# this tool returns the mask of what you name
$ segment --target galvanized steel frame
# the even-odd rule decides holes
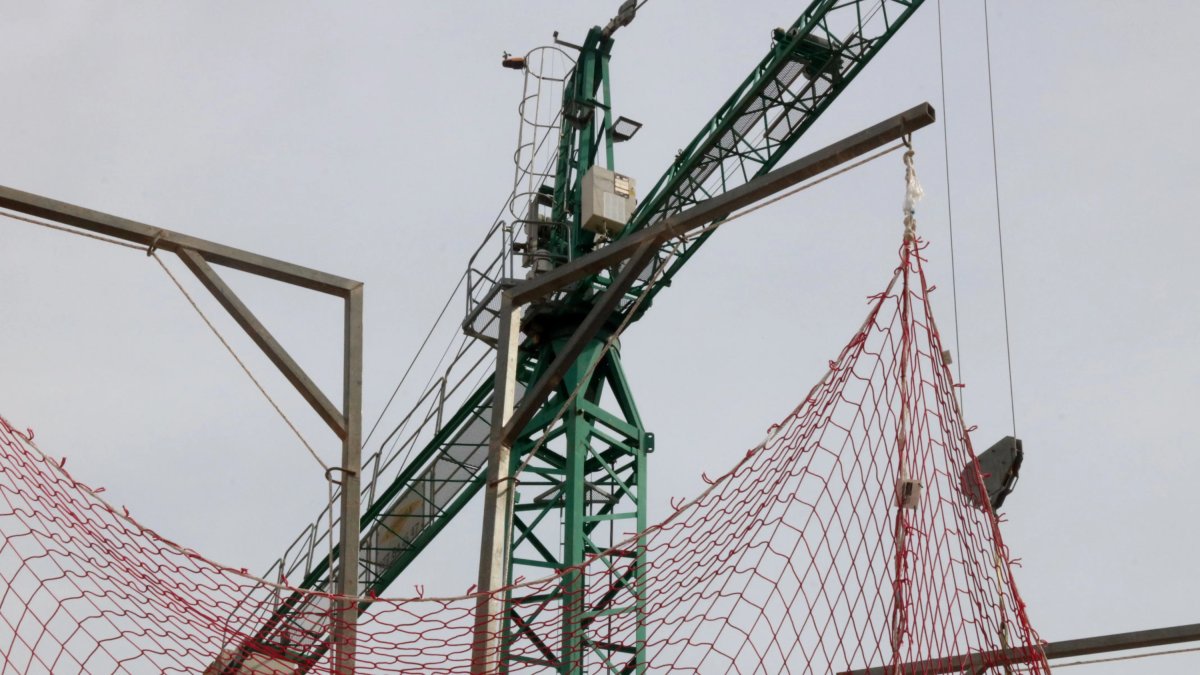
[[[174,252],[223,306],[343,443],[340,467],[341,502],[340,560],[350,561],[339,565],[337,593],[349,597],[358,597],[358,565],[362,420],[361,416],[363,289],[362,283],[199,238],[6,187],[0,186],[0,207],[114,239],[147,247],[148,251],[160,250]],[[343,398],[341,410],[334,405],[213,268],[214,264],[338,297],[344,301]],[[338,608],[331,639],[334,649],[335,672],[350,674],[355,671],[358,603],[351,601]],[[238,665],[255,647],[247,643],[235,661]],[[237,665],[230,664],[225,670],[236,671]]]

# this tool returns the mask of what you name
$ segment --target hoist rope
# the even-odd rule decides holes
[[[1015,391],[1013,374],[1012,357],[1004,252],[1000,194],[998,174],[998,161],[995,120],[991,51],[990,44],[990,30],[988,1],[984,0],[983,6],[984,10],[985,44],[986,53],[989,113],[991,136],[998,247],[1001,276],[1001,284],[1005,333],[1006,357],[1009,383],[1011,420],[1014,438],[1017,434],[1015,406]]]
[[[1000,196],[998,174],[998,160],[995,125],[994,101],[987,0],[984,0],[985,46],[987,61],[988,98],[997,230],[1005,336],[1006,360],[1009,386],[1012,433],[1016,437],[1015,396],[1014,391],[1006,277],[1004,258]],[[943,131],[947,188],[948,223],[950,227],[952,278],[955,297],[954,304],[956,344],[959,340],[959,327],[953,252],[952,207],[949,195],[950,179],[948,129],[943,118]],[[941,0],[938,1],[938,37],[940,84],[944,115],[945,113],[945,80],[944,47]],[[1006,601],[1003,595],[1000,600],[1000,616],[999,637],[1003,649],[1008,650],[1009,628]],[[1002,585],[1005,567],[1002,563],[1002,553],[998,547],[995,551],[996,584]],[[1004,663],[1005,675],[1013,673],[1011,664]],[[958,391],[961,411],[962,387]],[[959,368],[959,378],[961,382],[961,362]],[[1041,646],[1036,647],[1041,653]]]
[[[38,219],[26,217],[5,211],[0,211],[2,216],[53,230],[144,252],[154,259],[235,361],[308,452],[326,472],[330,469],[320,458],[316,451],[265,388],[230,343],[216,327],[187,290],[161,259],[153,248],[98,235]]]
[[[957,277],[953,217],[948,122],[942,13],[942,1],[937,1],[938,49],[940,79],[941,109],[941,120],[942,124],[948,231],[953,317],[954,329],[956,378],[959,383],[963,382],[962,369],[962,344],[959,323],[959,310],[957,290]],[[959,408],[964,409],[965,387],[958,387]]]
[[[113,239],[104,236],[78,230],[37,219],[27,217],[4,211],[0,211],[0,215],[10,219],[20,221],[50,229],[111,244],[144,252],[147,247],[127,242]]]
[[[364,439],[361,447],[365,448],[381,422],[384,416],[396,398],[437,328],[441,322],[467,277],[468,272],[464,270],[440,311],[405,370],[379,415]],[[446,352],[453,346],[453,338],[447,346]],[[429,380],[432,381],[432,374]]]
[[[152,249],[149,254],[154,259],[210,330],[217,338],[227,351],[296,437],[308,452],[324,471],[328,472],[330,467],[325,463],[288,416],[266,390],[234,348],[209,318],[192,296],[168,267]]]
[[[333,508],[337,498],[333,486],[335,482],[331,472],[339,468],[327,465],[285,412],[267,391],[238,353],[201,308],[194,298],[152,248],[148,248],[147,252],[157,263],[238,365],[323,471],[324,478],[327,484],[328,502],[326,509],[328,520],[327,558],[331,567],[334,559],[333,520]]]
[[[421,345],[407,367],[363,442],[364,449],[393,403],[427,345],[432,335],[440,324],[464,282],[468,282],[471,270],[470,263],[458,280],[438,315],[429,329]],[[528,162],[524,164],[517,163],[517,172],[521,175],[532,175],[538,172],[532,165],[545,144],[554,138],[547,131],[538,139]],[[442,354],[420,391],[427,392],[441,369],[446,357],[456,344],[456,337],[452,336],[447,342]],[[501,220],[506,208],[512,213],[511,206],[519,196],[518,189],[515,184],[513,191],[506,200],[495,219],[500,225],[505,224]],[[407,426],[408,416],[380,443],[380,454],[394,436],[398,438]],[[447,378],[453,369],[456,361],[452,361],[442,376]],[[557,156],[556,149],[548,160],[548,165],[553,165]],[[560,124],[561,111],[555,118],[552,124]],[[463,345],[469,337],[465,337],[459,344]],[[522,101],[521,110],[528,101]],[[460,356],[465,350],[460,347]]]

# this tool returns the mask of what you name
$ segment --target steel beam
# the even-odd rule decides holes
[[[363,288],[361,284],[346,295],[344,314],[344,357],[343,408],[345,412],[346,434],[343,439],[341,463],[339,561],[337,593],[343,597],[331,635],[334,651],[334,672],[340,675],[354,675],[356,667],[360,543],[362,416],[363,328]]]
[[[337,468],[341,485],[339,563],[336,593],[349,599],[333,607],[334,621],[330,637],[334,651],[334,671],[340,675],[353,675],[356,667],[361,491],[363,328],[363,283],[191,236],[6,187],[0,185],[0,208],[30,215],[127,242],[176,253],[342,441],[341,465]],[[216,264],[344,299],[343,405],[340,412],[209,264]],[[238,665],[248,652],[244,644],[237,660]]]
[[[87,231],[145,246],[177,253],[180,248],[192,249],[212,263],[343,298],[362,283],[176,232],[6,187],[0,185],[0,208],[6,209],[72,226]]]
[[[1200,624],[1185,625],[1045,643],[1041,647],[1046,659],[1050,660],[1200,641]],[[1027,655],[1022,649],[1013,648],[972,654],[966,654],[903,664],[896,666],[882,666],[842,672],[838,675],[905,675],[909,673],[927,675],[954,674],[990,667],[1019,664],[1027,661]]]
[[[510,445],[558,385],[567,371],[575,362],[586,346],[607,322],[637,278],[639,274],[652,260],[657,250],[657,244],[650,240],[643,240],[632,252],[621,271],[583,320],[536,384],[525,393],[518,407],[503,430],[502,437]]]
[[[178,256],[246,332],[339,438],[345,439],[347,433],[347,425],[343,414],[325,395],[263,325],[208,263],[195,250],[180,247],[176,252]]]
[[[648,241],[658,245],[730,215],[738,209],[744,208],[851,160],[866,154],[934,122],[936,118],[934,109],[926,102],[906,111],[717,196],[620,239],[611,244],[515,286],[512,290],[514,303],[521,305],[546,297],[586,277],[618,264],[631,256],[640,245]]]
[[[495,592],[506,585],[511,545],[511,528],[514,499],[514,487],[511,480],[511,459],[512,441],[502,433],[513,411],[516,393],[516,378],[520,341],[520,307],[513,304],[510,293],[502,291],[499,313],[499,330],[497,338],[497,360],[485,488],[484,511],[479,563],[478,594],[475,617],[471,672],[475,675],[500,673],[502,662],[505,598]]]
[[[513,303],[518,306],[541,299],[590,275],[629,261],[569,340],[567,346],[540,380],[525,394],[504,431],[504,438],[510,443],[548,397],[584,346],[592,339],[611,315],[640,272],[650,261],[662,243],[711,223],[844,163],[868,153],[932,123],[936,118],[934,109],[927,103],[923,103],[740,186],[625,237],[599,250],[560,266],[545,274],[517,285],[509,291]]]

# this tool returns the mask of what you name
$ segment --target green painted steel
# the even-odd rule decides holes
[[[585,577],[577,566],[591,556],[604,553],[646,528],[646,459],[652,444],[642,422],[621,365],[619,349],[605,350],[606,337],[591,342],[565,376],[546,407],[560,419],[530,424],[514,445],[514,467],[524,464],[514,515],[510,579],[543,576],[551,570],[562,576],[557,592],[533,597],[510,594],[506,644],[519,646],[519,653],[542,653],[541,663],[562,673],[644,671],[645,552],[639,544],[608,555],[609,567],[601,574],[594,570]],[[551,637],[534,635],[529,625],[546,612],[561,616],[563,638],[555,650]],[[634,614],[635,631],[615,635],[604,630],[616,616]],[[567,338],[562,338],[540,347],[537,362],[549,365]]]
[[[588,34],[564,90],[563,103],[563,122],[559,145],[551,220],[554,224],[549,249],[556,263],[565,262],[591,250],[597,244],[596,235],[580,228],[581,184],[584,173],[603,156],[605,168],[614,169],[611,92],[608,79],[609,63],[613,40],[603,35],[600,27],[594,27]]]
[[[621,540],[620,525],[635,533],[645,530],[646,457],[654,442],[643,426],[615,349],[603,354],[599,337],[585,352],[514,444],[513,462],[526,462],[515,509],[511,579],[565,569]],[[621,237],[770,171],[918,8],[923,0],[815,0],[788,29],[776,29],[767,54],[644,196]],[[363,510],[363,552],[373,552],[361,569],[363,594],[380,594],[424,549],[482,486],[485,464],[455,460],[455,453],[475,458],[460,440],[478,420],[488,420],[491,397],[490,376],[389,486]],[[640,544],[611,556],[609,583],[616,593],[596,593],[579,574],[566,573],[558,592],[540,597],[511,597],[507,634],[510,645],[524,640],[543,647],[538,658],[512,656],[512,662],[536,663],[567,674],[603,668],[612,672],[642,672],[646,628],[641,621],[633,638],[619,644],[597,638],[606,617],[643,610],[646,596],[644,552]],[[571,260],[605,243],[580,227],[581,178],[598,160],[614,170],[609,62],[613,43],[598,27],[589,32],[563,96],[564,115],[553,194],[550,249],[556,263]],[[525,386],[533,382],[611,278],[600,273],[527,312],[518,379]],[[657,280],[634,287],[609,324],[614,327],[632,309],[633,299],[644,293],[637,320],[704,242],[710,235],[662,248],[657,259]],[[257,642],[277,645],[281,629],[297,611],[298,597],[282,599],[274,617],[260,630]],[[531,634],[528,622],[544,611],[562,611],[564,636],[560,644]],[[303,588],[329,590],[328,561],[324,560],[304,578]],[[462,468],[453,481],[439,483],[432,468],[440,461]],[[527,456],[539,438],[546,441],[531,459]],[[582,386],[578,399],[567,401],[575,386]]]
[[[770,50],[720,109],[680,153],[669,168],[642,200],[622,235],[629,234],[770,171],[921,5],[924,0],[815,0],[788,29],[775,29]],[[635,320],[645,313],[659,292],[670,285],[675,275],[710,236],[711,232],[689,242],[672,242],[661,249],[657,265],[662,269],[649,289],[637,284],[629,291],[629,300],[612,320],[617,323],[631,307],[633,299],[647,292]],[[570,312],[610,281],[604,273],[583,284],[562,304]]]

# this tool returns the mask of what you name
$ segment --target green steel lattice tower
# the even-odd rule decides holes
[[[512,524],[510,580],[572,569],[590,556],[606,551],[646,526],[646,459],[654,438],[645,430],[624,373],[618,349],[604,350],[610,334],[604,332],[594,338],[557,388],[555,394],[514,445],[513,473],[524,463]],[[530,641],[532,647],[519,652],[541,654],[534,662],[566,672],[578,672],[588,663],[604,663],[621,672],[631,664],[638,671],[644,647],[644,623],[638,616],[636,634],[622,639],[603,634],[603,628],[613,616],[644,611],[644,550],[637,545],[615,554],[602,581],[567,571],[556,595],[510,595],[506,632],[508,645]],[[598,235],[582,227],[583,177],[595,163],[614,170],[614,139],[609,62],[613,39],[598,27],[592,29],[580,49],[575,68],[565,84],[555,180],[549,218],[540,229],[554,261],[569,261],[593,249]],[[529,338],[523,346],[525,384],[533,386],[588,310],[591,284],[582,284],[564,299],[530,308],[523,326]],[[539,613],[557,605],[563,607],[562,643],[556,651],[529,628]],[[608,590],[598,598],[587,587],[599,584]]]
[[[708,237],[709,233],[662,247],[596,337],[513,443],[513,469],[522,468],[511,534],[510,582],[566,569],[646,528],[647,457],[655,443],[643,424],[621,364],[619,349],[603,349],[616,326],[639,319]],[[790,26],[773,30],[767,53],[646,193],[622,230],[608,234],[615,241],[769,172],[922,4],[922,0],[814,0]],[[493,378],[488,378],[449,415],[437,414],[436,430],[396,473],[364,477],[362,496],[360,586],[364,595],[381,595],[484,487],[486,475],[487,427],[493,401]],[[516,654],[540,653],[535,664],[560,673],[644,671],[644,609],[649,590],[642,581],[646,555],[639,544],[607,556],[603,575],[563,574],[557,592],[543,597],[509,596],[505,637],[513,649],[504,671],[521,667]],[[539,187],[539,232],[554,265],[604,246],[605,239],[581,226],[582,180],[593,165],[615,170],[613,121],[609,69],[614,24],[589,31],[563,89],[562,121],[553,184]],[[526,388],[536,383],[600,294],[613,282],[618,270],[606,270],[527,310],[521,327],[526,336],[519,353],[518,379]],[[321,527],[309,526],[277,566],[305,589],[330,590],[339,558],[336,548],[327,556],[314,545]],[[241,649],[243,655],[263,651],[283,652],[307,600],[296,594],[280,599],[271,617]],[[541,612],[562,616],[562,633],[540,635],[529,627]],[[618,640],[608,640],[606,625],[633,614],[637,629]],[[300,673],[313,668],[329,645],[323,641],[312,651],[294,656]]]

